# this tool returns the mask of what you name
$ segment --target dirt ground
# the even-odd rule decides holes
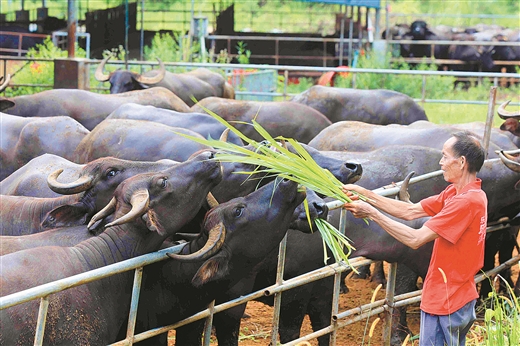
[[[247,306],[246,313],[251,316],[250,318],[242,319],[239,346],[266,346],[270,344],[270,340],[273,312],[273,308],[255,301],[250,301]],[[350,325],[338,331],[336,346],[383,345],[382,335],[383,329],[383,314],[380,314],[381,319],[376,325],[371,338],[369,338],[369,331],[373,322],[377,317],[372,317],[368,321],[365,319],[361,321]],[[377,286],[377,284],[364,279],[354,279],[349,276],[346,282],[350,292],[340,295],[340,302],[339,311],[341,312],[370,302]],[[410,328],[414,335],[419,333],[420,312],[418,303],[408,307],[408,323]],[[312,333],[312,329],[307,316],[301,330],[301,336]],[[512,266],[513,279],[516,283],[519,273],[519,265]],[[376,296],[376,300],[385,298],[385,289],[380,289]],[[170,332],[170,346],[174,346],[174,332]],[[416,340],[406,345],[418,345],[418,341]],[[309,342],[313,346],[317,345],[316,339]],[[214,346],[218,345],[217,341],[212,341],[211,345]],[[476,324],[483,322],[477,320]]]

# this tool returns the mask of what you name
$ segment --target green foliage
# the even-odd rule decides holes
[[[250,61],[251,51],[246,49],[247,44],[240,40],[237,44],[237,55],[236,60],[237,60],[239,64],[249,64]]]
[[[20,84],[30,84],[36,86],[23,86],[12,88],[7,88],[5,92],[7,97],[29,94],[31,94],[52,88],[54,83],[54,62],[50,61],[42,61],[35,60],[28,61],[17,70],[12,78],[13,83]],[[27,54],[27,58],[38,59],[44,59],[67,58],[68,52],[55,46],[49,37],[41,44],[37,44],[34,48],[30,48]],[[76,57],[86,57],[86,52],[76,45]]]
[[[348,88],[354,86],[359,89],[388,89],[403,93],[413,98],[419,99],[422,98],[422,90],[423,80],[422,76],[412,75],[402,75],[378,73],[370,73],[356,74],[350,73],[345,77],[340,75],[336,77],[334,86]],[[358,59],[358,68],[377,69],[385,69],[412,70],[411,66],[402,60],[395,62],[390,61],[391,56],[388,53],[384,58],[375,54],[366,54]],[[438,76],[428,76],[426,81],[425,98],[436,99],[441,99],[453,92],[454,77]],[[422,63],[414,67],[415,70],[422,71],[437,71],[437,65]]]
[[[484,337],[481,345],[492,346],[507,346],[520,345],[520,298],[516,297],[512,289],[507,282],[501,277],[497,275],[497,279],[501,279],[506,285],[508,292],[504,295],[500,295],[495,291],[494,286],[489,298],[490,307],[485,309],[484,322],[484,326],[476,326],[476,331]]]

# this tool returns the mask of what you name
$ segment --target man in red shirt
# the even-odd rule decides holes
[[[368,218],[379,224],[383,229],[399,241],[412,248],[416,249],[428,242],[435,241],[429,267],[423,286],[421,310],[420,345],[437,346],[464,346],[467,333],[475,320],[475,305],[478,295],[473,277],[483,265],[487,217],[487,198],[481,187],[481,180],[476,177],[484,162],[485,152],[479,141],[471,132],[463,131],[455,134],[444,143],[440,164],[445,180],[451,184],[438,195],[432,196],[413,204],[381,196],[360,186],[349,184],[343,186],[343,191],[353,199],[353,203],[346,203],[344,208],[350,211],[355,217]],[[420,229],[413,229],[384,215],[380,210],[398,218],[409,220],[427,216],[432,216]],[[350,190],[368,197],[368,203],[359,200]]]

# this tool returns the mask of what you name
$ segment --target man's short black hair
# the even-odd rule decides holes
[[[464,156],[468,164],[468,172],[473,173],[479,172],[484,162],[486,154],[484,149],[477,135],[469,131],[465,130],[452,134],[457,139],[453,146],[453,150],[455,154],[459,157]]]

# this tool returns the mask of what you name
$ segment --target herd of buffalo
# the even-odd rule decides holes
[[[504,69],[508,72],[515,73],[520,61],[520,46],[515,44],[520,43],[520,30],[503,27],[499,25],[490,25],[480,24],[465,28],[442,25],[431,27],[423,20],[417,20],[409,24],[397,24],[389,28],[388,32],[384,32],[382,38],[388,38],[394,40],[433,41],[451,41],[453,44],[436,44],[404,43],[399,45],[399,55],[406,58],[430,58],[462,61],[462,64],[451,63],[447,64],[441,64],[439,68],[452,70],[467,71],[500,72]],[[465,45],[459,45],[458,42],[475,42],[475,44]],[[486,42],[490,45],[483,45],[478,42]],[[508,46],[507,43],[514,43]]]
[[[242,163],[218,162],[217,150],[180,135],[217,139],[245,146],[241,139],[208,113],[215,112],[253,140],[264,140],[251,126],[253,118],[272,135],[293,138],[302,144],[315,161],[343,183],[357,183],[371,190],[403,180],[412,170],[418,175],[438,170],[442,144],[455,132],[467,128],[483,139],[486,125],[480,122],[441,126],[430,122],[423,109],[408,96],[389,90],[364,90],[314,86],[286,101],[244,101],[234,99],[234,90],[220,74],[204,68],[177,74],[167,71],[161,61],[159,69],[140,74],[124,70],[105,73],[106,58],[96,70],[96,79],[110,83],[111,94],[101,94],[83,90],[57,89],[11,98],[0,97],[1,128],[0,133],[0,258],[1,264],[0,297],[181,243],[185,244],[179,254],[144,268],[135,333],[174,323],[206,308],[211,301],[224,302],[276,283],[278,244],[287,233],[288,241],[284,276],[285,280],[324,266],[323,245],[319,232],[311,232],[303,202],[307,198],[311,219],[323,218],[339,227],[339,211],[326,208],[330,198],[298,189],[297,183],[267,175],[251,179],[237,172],[253,172],[258,168]],[[134,273],[125,272],[51,295],[43,343],[50,345],[106,345],[125,338]],[[502,262],[511,257],[516,244],[520,206],[519,113],[510,111],[505,103],[497,111],[505,123],[491,132],[487,159],[479,175],[489,201],[488,221],[510,218],[508,229],[488,234],[485,266],[492,269],[497,252]],[[416,290],[417,278],[425,276],[433,244],[414,250],[396,241],[376,225],[347,215],[346,232],[356,249],[351,255],[399,264],[396,294]],[[281,343],[298,338],[304,316],[309,315],[314,331],[330,325],[333,278],[326,278],[283,293],[279,330]],[[0,310],[0,345],[27,345],[34,340],[39,301],[33,301]],[[237,345],[245,304],[214,315],[213,325],[220,345]],[[414,202],[443,190],[447,183],[439,176],[409,186],[410,199]],[[195,322],[176,329],[176,345],[200,345],[204,322]],[[400,344],[407,332],[405,310],[396,313],[392,344]],[[166,333],[141,343],[166,346]],[[486,297],[491,285],[482,283],[481,296]],[[321,336],[318,345],[329,345],[329,336]],[[425,219],[408,223],[418,229]],[[272,296],[258,299],[272,305]],[[7,77],[0,90],[9,86]],[[507,272],[503,276],[514,286]],[[515,289],[520,293],[519,279]]]

